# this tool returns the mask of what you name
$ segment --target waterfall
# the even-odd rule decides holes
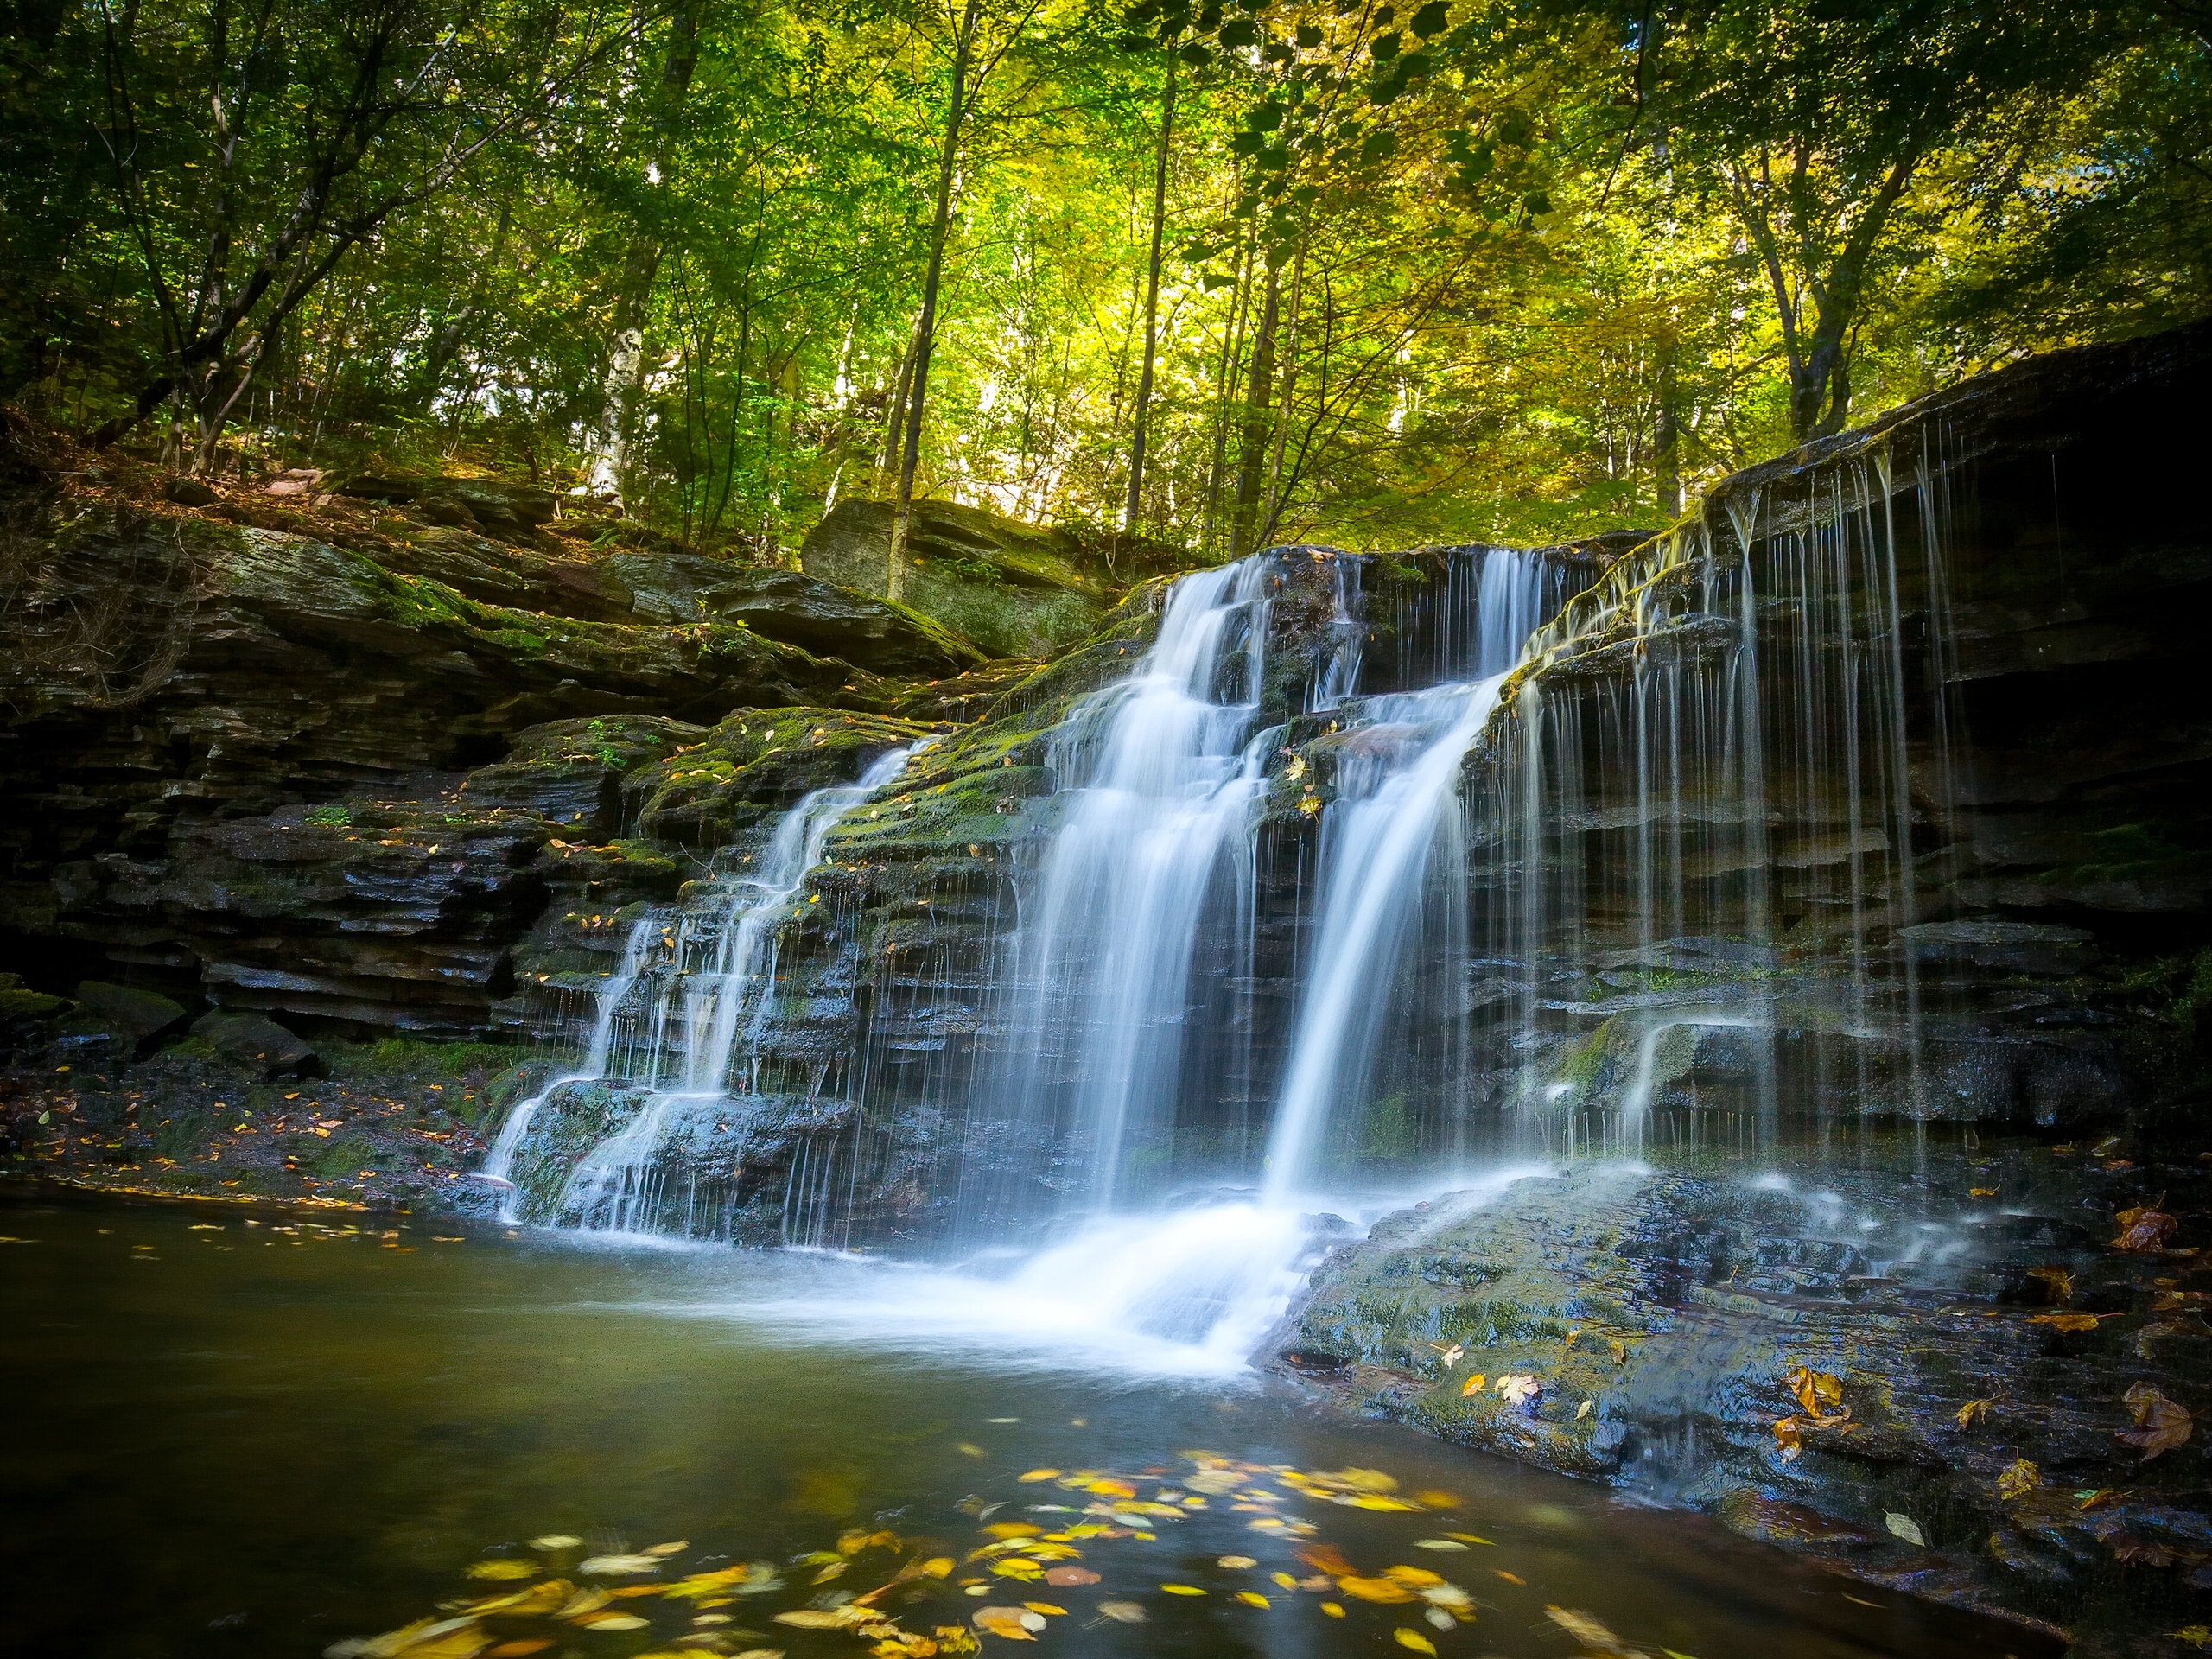
[[[660,1168],[670,1141],[699,1121],[735,1116],[732,1073],[748,1016],[759,1019],[774,984],[777,936],[839,818],[901,772],[915,747],[880,754],[855,783],[811,791],[780,818],[751,873],[719,877],[677,916],[650,908],[632,925],[620,966],[598,988],[584,1061],[513,1109],[487,1157],[482,1177],[503,1187],[502,1217],[516,1219],[521,1196],[513,1179],[516,1160],[556,1097],[589,1084],[629,1085],[620,1097],[628,1116],[592,1143],[568,1174],[550,1211],[569,1224],[589,1230],[623,1232],[652,1228],[670,1199]]]
[[[1267,735],[1254,734],[1263,673],[1270,559],[1263,556],[1182,579],[1168,594],[1156,639],[1129,677],[1082,701],[1052,736],[1050,765],[1062,816],[1023,916],[1013,972],[999,1009],[1008,1056],[989,1104],[998,1116],[1033,1125],[1042,1137],[1071,1140],[1087,1154],[1088,1175],[1072,1197],[1078,1208],[1103,1211],[1122,1197],[1128,1153],[1171,1119],[1185,1060],[1192,976],[1236,971],[1228,956],[1249,932],[1251,874],[1249,820],[1264,785]],[[1205,925],[1228,912],[1211,961],[1199,961]]]

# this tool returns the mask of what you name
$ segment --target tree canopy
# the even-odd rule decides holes
[[[159,445],[179,468],[220,470],[354,457],[515,467],[709,547],[775,559],[840,497],[916,493],[1169,542],[1212,558],[1294,537],[1363,546],[1549,537],[1665,519],[1695,484],[1956,377],[2038,348],[2166,326],[2212,308],[2212,33],[2201,10],[2156,0],[15,0],[0,64],[0,395],[97,444]]]

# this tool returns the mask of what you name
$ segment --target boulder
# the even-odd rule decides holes
[[[325,1071],[320,1058],[309,1046],[285,1027],[262,1015],[232,1012],[219,1008],[200,1018],[191,1027],[192,1034],[208,1041],[223,1058],[249,1071],[257,1071],[264,1082],[322,1076]]]
[[[191,1019],[184,1006],[156,992],[106,982],[86,980],[78,986],[74,998],[92,1015],[105,1022],[123,1043],[142,1055],[149,1051],[162,1037],[181,1032]]]
[[[336,494],[395,504],[414,503],[425,499],[451,501],[465,508],[476,522],[489,527],[513,531],[546,523],[556,516],[557,502],[551,492],[532,486],[509,483],[497,480],[448,476],[365,474],[354,476],[338,486]]]
[[[907,548],[911,565],[902,583],[905,604],[974,641],[993,656],[1035,658],[1053,656],[1091,632],[1105,613],[1109,596],[1105,575],[1070,532],[1028,525],[979,508],[931,501],[913,505]],[[808,533],[800,561],[806,575],[873,596],[885,595],[893,509],[890,504],[848,497]]]
[[[959,675],[988,660],[976,645],[925,614],[905,606],[797,572],[756,570],[742,572],[717,585],[705,595],[705,608],[726,620],[743,621],[754,632],[825,657],[835,657],[885,676],[943,677]]]

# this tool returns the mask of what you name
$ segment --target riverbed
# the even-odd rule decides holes
[[[467,1620],[416,1649],[632,1659],[645,1653],[861,1655],[894,1638],[956,1652],[983,1618],[982,1649],[1026,1638],[1068,1653],[1309,1656],[1417,1652],[1529,1659],[1602,1651],[1732,1659],[2053,1654],[2046,1639],[1837,1576],[1692,1517],[1326,1411],[1298,1387],[1172,1342],[1115,1346],[1025,1327],[1018,1301],[963,1330],[944,1276],[849,1256],[686,1247],[350,1212],[99,1202],[19,1193],[0,1199],[0,1335],[11,1381],[5,1537],[19,1587],[9,1618],[18,1651],[126,1656],[308,1655],[427,1621]]]

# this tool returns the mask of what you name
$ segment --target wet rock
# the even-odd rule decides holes
[[[222,1058],[271,1082],[283,1077],[296,1079],[322,1076],[322,1062],[313,1048],[285,1027],[263,1016],[218,1009],[200,1017],[191,1027],[192,1034],[208,1042]]]
[[[181,1003],[154,991],[94,980],[81,981],[73,994],[77,1001],[124,1039],[136,1055],[145,1054],[163,1037],[181,1033],[190,1021],[189,1013]]]
[[[986,654],[972,643],[920,612],[796,572],[758,571],[738,573],[704,594],[704,609],[728,620],[742,620],[756,631],[825,657],[836,657],[875,673],[889,676],[950,677],[982,666]]]

